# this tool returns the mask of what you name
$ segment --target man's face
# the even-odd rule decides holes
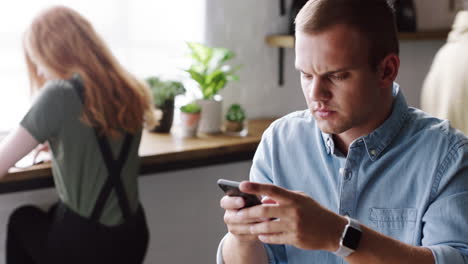
[[[301,85],[309,109],[315,118],[319,127],[323,132],[331,134],[339,134],[353,130],[358,133],[365,132],[369,125],[376,118],[374,112],[379,106],[382,100],[381,92],[379,88],[378,75],[369,65],[368,44],[357,30],[345,25],[337,25],[317,34],[296,33],[296,57],[295,66],[301,73]]]

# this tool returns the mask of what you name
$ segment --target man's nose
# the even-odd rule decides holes
[[[314,101],[325,101],[331,98],[331,94],[325,82],[320,78],[314,78],[310,84],[309,83],[308,94],[309,100]]]

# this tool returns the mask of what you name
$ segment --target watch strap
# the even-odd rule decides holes
[[[359,232],[363,232],[358,221],[347,216],[344,217],[348,220],[348,224],[345,227],[343,231],[342,235],[340,239],[340,242],[338,250],[334,252],[334,254],[340,257],[346,257],[353,253],[355,250],[344,245],[344,240],[349,229],[352,228],[359,231]]]

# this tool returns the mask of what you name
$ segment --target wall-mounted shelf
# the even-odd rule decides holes
[[[269,46],[283,48],[293,48],[295,39],[293,35],[269,35],[265,37],[265,41]]]
[[[411,32],[413,33],[406,32],[402,32],[398,33],[398,38],[399,36],[400,41],[418,41],[439,40],[446,40],[450,31],[450,29],[445,29],[441,30],[426,31],[418,32]]]
[[[283,72],[284,48],[294,48],[294,43],[295,39],[293,35],[285,35],[277,34],[275,35],[269,35],[265,37],[265,42],[270,46],[274,47],[279,48],[279,85],[282,85],[284,81],[283,76]],[[450,31],[448,28],[444,30],[439,30],[416,32],[402,32],[398,33],[399,41],[417,41],[440,40],[446,40]]]
[[[267,37],[266,35],[265,41],[269,46],[283,48],[294,48],[294,43],[295,39],[293,35],[268,35]]]
[[[399,39],[402,41],[406,41],[413,40],[417,41],[430,40],[445,40],[448,36],[450,29],[440,30],[417,32],[411,32],[413,33],[406,32],[402,32],[398,33]],[[288,48],[294,48],[294,35],[283,35],[279,34],[277,35],[270,35],[266,36],[265,41],[268,45],[273,47]]]

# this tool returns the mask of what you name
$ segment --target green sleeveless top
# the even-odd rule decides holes
[[[21,126],[25,128],[39,143],[49,142],[52,155],[52,171],[55,185],[60,198],[70,209],[87,218],[90,216],[103,185],[108,175],[93,129],[79,121],[82,111],[82,105],[79,96],[73,88],[72,83],[66,80],[55,80],[47,83],[41,90],[32,106],[21,122]],[[124,187],[132,212],[135,212],[139,204],[137,178],[139,170],[139,163],[138,150],[141,138],[141,130],[134,136],[126,163],[123,168],[121,176]],[[99,222],[110,226],[119,224],[124,220],[114,189],[106,202]],[[123,142],[123,137],[114,140],[108,139],[115,159],[116,158]]]

